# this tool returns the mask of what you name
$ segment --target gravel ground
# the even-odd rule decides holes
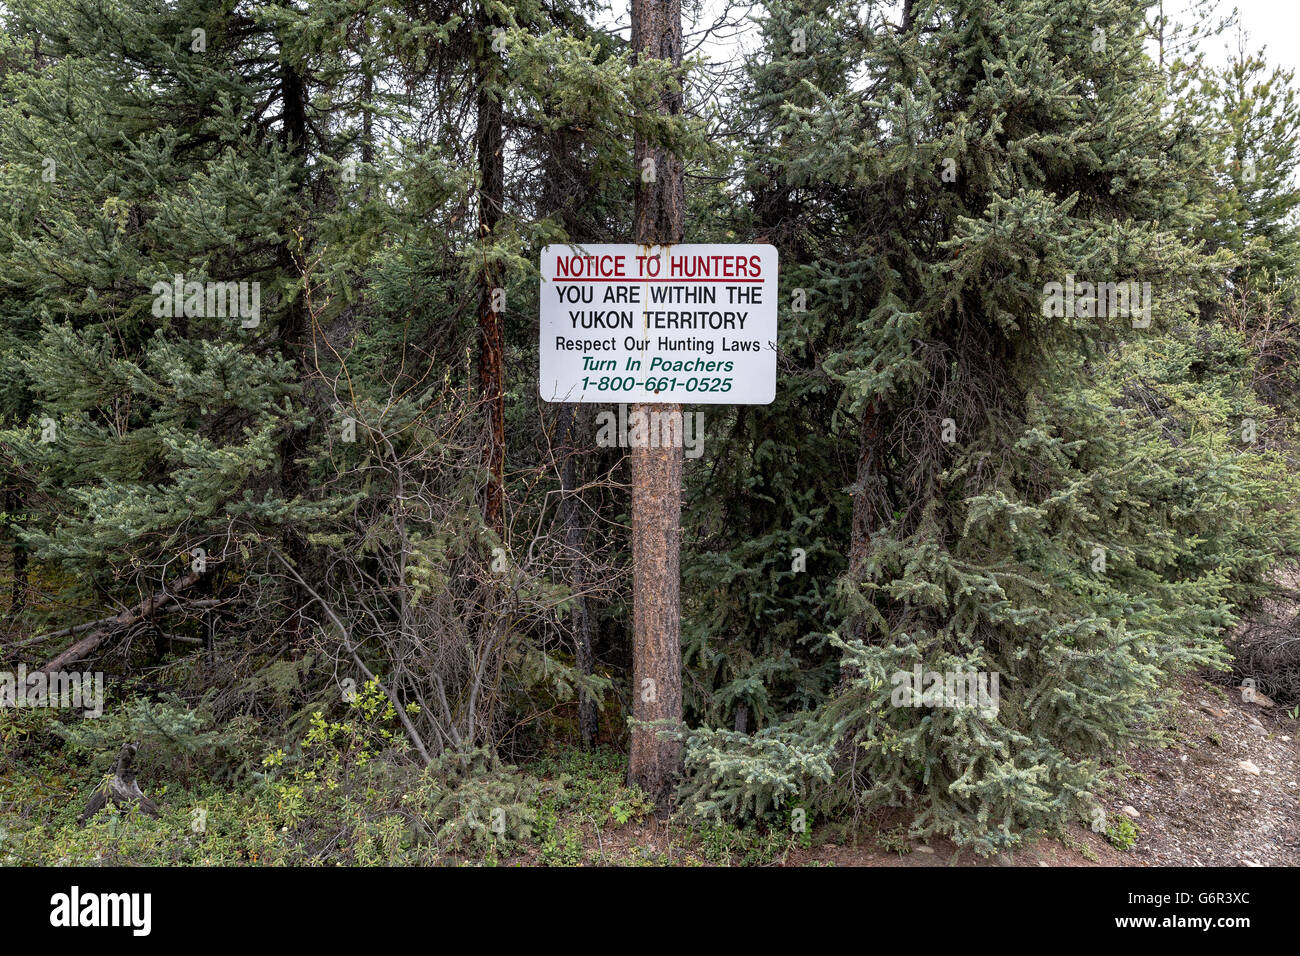
[[[1128,758],[1136,775],[1123,780],[1109,810],[1135,809],[1141,835],[1131,855],[1139,865],[1300,865],[1300,755],[1295,738],[1300,725],[1261,694],[1254,703],[1243,701],[1239,689],[1224,691],[1200,679],[1189,679],[1174,715],[1178,726],[1176,744],[1165,748],[1140,750]]]

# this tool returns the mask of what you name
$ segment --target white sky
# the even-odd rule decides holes
[[[1265,58],[1267,62],[1295,70],[1300,79],[1300,4],[1300,0],[1235,0],[1235,3],[1225,0],[1219,7],[1224,14],[1236,6],[1239,15],[1238,22],[1247,35],[1247,49],[1254,50],[1265,47]],[[1203,51],[1211,62],[1226,63],[1229,50],[1235,48],[1236,38],[1235,31],[1230,31],[1216,40],[1207,42]],[[1187,0],[1181,0],[1177,6],[1170,5],[1172,11],[1184,6]]]
[[[1300,0],[1219,0],[1217,13],[1224,17],[1236,9],[1238,27],[1245,31],[1248,50],[1255,51],[1264,46],[1266,61],[1295,70],[1300,79]],[[1218,38],[1207,40],[1202,48],[1209,61],[1222,64],[1229,60],[1229,51],[1237,48],[1237,28],[1231,28]],[[713,51],[715,56],[729,57],[737,44],[743,49],[751,48],[750,36],[731,34],[705,43],[705,51]],[[626,0],[608,0],[607,12],[611,21],[621,27],[623,35],[627,35],[628,18]],[[726,4],[726,0],[704,0],[701,22],[707,24]],[[1165,0],[1166,9],[1172,17],[1187,9],[1194,0]],[[684,0],[685,7],[691,0]]]

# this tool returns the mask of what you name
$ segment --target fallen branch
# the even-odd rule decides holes
[[[159,631],[159,636],[164,640],[201,646],[207,644],[203,639],[173,634]]]
[[[41,643],[61,637],[70,636],[115,621],[115,615],[46,633],[3,646],[3,650],[10,651]],[[185,609],[203,609],[223,606],[231,602],[225,600],[213,600],[186,601]],[[174,610],[165,606],[176,600],[175,596],[170,596],[165,602],[154,608],[154,613],[166,610]],[[191,640],[198,643],[203,643],[195,639],[187,639],[175,638],[179,640]]]
[[[161,607],[176,598],[177,594],[191,587],[201,579],[201,573],[191,572],[173,581],[139,604],[103,621],[103,625],[72,645],[38,670],[42,672],[58,671],[70,664],[83,659],[93,652],[102,642],[116,630],[133,625],[149,617]]]
[[[29,638],[13,644],[7,645],[5,649],[10,650],[17,649],[60,637],[70,636],[107,623],[112,620],[112,616],[68,627],[55,631]]]

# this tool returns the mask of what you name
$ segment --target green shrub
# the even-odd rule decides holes
[[[1130,850],[1135,844],[1140,832],[1137,826],[1127,816],[1116,816],[1107,826],[1106,835],[1109,842],[1117,849],[1125,851]]]

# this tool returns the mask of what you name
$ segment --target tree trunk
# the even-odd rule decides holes
[[[91,818],[110,804],[126,812],[132,807],[138,807],[143,814],[155,817],[159,816],[158,808],[150,798],[142,792],[138,784],[133,764],[139,746],[133,742],[122,746],[111,778],[92,792],[91,798],[79,821],[79,825],[84,827]]]
[[[879,418],[874,403],[865,410],[861,428],[856,478],[853,490],[853,506],[849,564],[850,580],[861,580],[870,550],[870,539],[888,516],[888,503],[884,493],[882,470]],[[859,639],[865,639],[862,620],[854,620],[851,624],[854,636]]]
[[[633,567],[633,719],[638,722],[662,722],[678,729],[682,713],[680,618],[680,530],[683,451],[678,441],[631,449]],[[642,174],[636,194],[634,241],[641,244],[680,244],[684,230],[684,186],[680,158],[638,136],[634,147],[638,172],[644,170],[647,157],[653,160],[653,178]],[[681,761],[681,741],[664,739],[658,729],[633,725],[629,761],[629,782],[642,788],[663,811],[667,808]],[[637,54],[681,64],[680,0],[631,0],[632,47]],[[680,430],[681,405],[633,405],[629,421],[655,413],[675,416]],[[681,93],[663,91],[656,108],[663,114],[681,113]]]
[[[590,677],[594,670],[595,622],[588,599],[583,592],[586,584],[585,547],[587,532],[583,503],[577,489],[583,484],[585,452],[594,447],[585,434],[590,418],[581,403],[565,403],[560,408],[558,423],[560,453],[561,519],[571,569],[570,584],[573,595],[575,662],[580,674]],[[544,191],[539,216],[558,217],[570,242],[581,242],[590,239],[576,207],[577,191],[568,188],[574,176],[580,172],[581,155],[576,146],[578,135],[572,128],[564,127],[552,132],[547,139]],[[592,747],[598,728],[597,701],[580,692],[578,706],[579,732],[583,748]]]
[[[502,316],[503,298],[503,278],[496,264],[485,261],[480,276],[478,321],[479,327],[478,383],[480,400],[487,411],[487,438],[484,449],[484,464],[489,477],[482,504],[485,522],[500,535],[504,535],[504,470],[505,448],[504,409],[504,349]],[[478,194],[480,243],[485,247],[491,242],[502,213],[504,200],[504,163],[501,101],[494,87],[498,69],[497,54],[490,49],[492,21],[485,17],[483,21],[483,43],[488,45],[480,61],[478,81],[476,146],[480,181]]]

